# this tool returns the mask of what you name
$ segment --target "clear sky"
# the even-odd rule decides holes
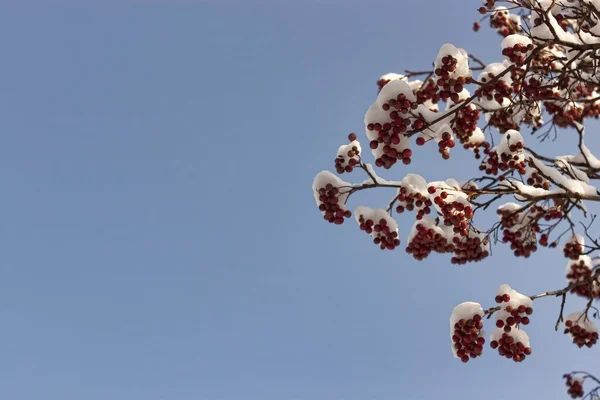
[[[573,369],[600,370],[597,349],[580,350],[553,329],[559,307],[558,299],[537,300],[529,333],[534,354],[519,366],[490,352],[466,365],[451,357],[448,319],[454,305],[470,299],[491,306],[498,286],[506,282],[523,293],[532,294],[564,287],[565,260],[558,252],[542,251],[528,262],[513,259],[501,245],[487,261],[455,268],[443,256],[416,263],[402,251],[382,252],[351,222],[339,227],[324,223],[314,203],[310,186],[317,171],[333,168],[335,152],[351,130],[363,137],[363,114],[376,95],[376,79],[385,72],[428,68],[443,43],[449,41],[490,61],[499,61],[499,37],[487,31],[475,36],[470,29],[480,2],[430,0],[386,3],[312,2],[219,5],[182,2],[114,1],[46,6],[7,1],[0,6],[0,183],[2,187],[0,222],[0,398],[10,400],[282,400],[512,399],[567,399],[561,374]],[[407,172],[419,172],[428,179],[467,178],[477,169],[471,154],[458,150],[444,163],[433,148],[417,151],[410,167],[400,166],[384,177],[401,177]],[[561,138],[544,149],[547,154],[569,153],[573,132],[561,132]],[[374,207],[384,205],[391,193],[365,193],[356,199]],[[403,244],[412,220],[399,219]],[[573,312],[581,302],[566,305]],[[481,224],[495,220],[491,214]]]

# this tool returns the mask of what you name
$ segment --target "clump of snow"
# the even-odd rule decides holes
[[[597,158],[595,156],[583,142],[581,148],[582,152],[577,155],[570,155],[558,157],[557,160],[563,160],[568,162],[577,163],[589,164],[592,169],[600,168],[600,160]]]
[[[390,72],[381,76],[381,77],[378,79],[387,81],[400,80],[405,80],[406,78],[404,75]]]

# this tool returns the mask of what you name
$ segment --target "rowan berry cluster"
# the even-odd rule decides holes
[[[511,244],[511,249],[516,257],[528,257],[537,250],[537,240],[536,233],[540,231],[537,221],[541,216],[534,209],[523,210],[523,207],[515,203],[507,203],[497,209],[501,224],[504,229],[503,232],[502,242]]]
[[[430,186],[429,193],[433,195],[436,194],[434,198],[434,203],[442,215],[445,226],[453,227],[454,233],[466,236],[468,232],[468,222],[473,216],[473,210],[464,193],[457,191],[450,193],[446,190]]]
[[[435,80],[433,78],[429,78],[425,83],[420,83],[419,88],[414,91],[418,104],[437,105],[440,99],[438,92],[438,87]]]
[[[571,289],[571,292],[583,297],[590,299],[600,296],[600,288],[598,280],[592,281],[593,271],[593,265],[591,257],[582,254],[577,261],[569,260],[567,264],[566,277],[569,284],[582,283],[582,284],[575,286]]]
[[[524,175],[526,172],[526,168],[525,159],[523,153],[524,145],[520,133],[514,129],[506,132],[500,145],[495,148],[490,150],[487,158],[482,163],[479,168],[481,170],[491,175],[496,175],[499,171],[516,170],[519,174]]]
[[[513,90],[511,86],[503,79],[493,80],[496,79],[496,73],[491,71],[487,72],[485,71],[479,76],[479,82],[486,84],[474,92],[479,100],[486,100],[490,102],[494,101],[502,106],[505,100],[509,99],[511,97]],[[504,68],[501,64],[500,69],[503,70]]]
[[[431,200],[427,197],[427,193],[423,190],[426,186],[426,182],[422,178],[415,175],[409,174],[403,180],[397,194],[396,199],[397,205],[395,209],[397,213],[402,213],[405,211],[417,211],[416,217],[419,221],[426,215],[430,214],[432,210],[431,208],[433,204]]]
[[[514,34],[508,36],[502,41],[501,45],[502,49],[502,53],[510,62],[520,66],[524,65],[525,61],[527,57],[531,52],[534,48],[532,41],[528,37],[520,35]]]
[[[401,244],[398,235],[398,226],[395,220],[383,209],[372,209],[361,206],[356,208],[355,213],[355,217],[359,225],[360,229],[372,236],[373,242],[383,250],[393,250]]]
[[[338,174],[342,174],[345,172],[352,172],[354,168],[360,163],[360,154],[362,150],[358,141],[355,133],[351,133],[348,137],[350,144],[340,146],[338,150],[337,156],[335,160],[335,167]]]
[[[452,346],[452,350],[455,357],[466,363],[471,359],[481,356],[485,342],[483,327],[483,319],[484,313],[480,304],[471,302],[467,302],[459,304],[455,307],[450,318],[450,335]]]
[[[449,131],[444,131],[441,136],[441,140],[438,143],[438,148],[439,152],[442,156],[443,159],[448,159],[450,158],[449,149],[453,148],[455,145],[452,135]]]
[[[529,317],[533,312],[531,299],[515,291],[508,285],[505,284],[500,286],[495,298],[496,303],[498,303],[500,308],[496,313],[496,330],[492,335],[491,347],[498,350],[499,355],[503,356],[517,362],[523,361],[527,356],[531,354],[531,350],[527,334],[521,329],[521,325],[528,325],[530,322]]]
[[[344,182],[336,176],[327,171],[323,171],[315,177],[313,184],[313,191],[318,207],[326,221],[340,225],[344,222],[344,218],[350,218],[351,212],[345,207],[345,202],[348,196],[346,192],[342,192],[340,188],[344,186],[349,187],[351,184]]]
[[[472,229],[470,229],[465,236],[454,236],[452,242],[455,248],[453,257],[451,259],[451,263],[462,265],[468,262],[475,262],[480,261],[489,256],[489,242],[485,235]]]
[[[548,180],[543,176],[538,171],[534,169],[530,169],[527,173],[527,177],[526,181],[527,185],[532,186],[536,188],[541,188],[549,191],[551,185],[549,180]]]
[[[488,124],[493,127],[497,128],[500,133],[504,133],[509,130],[519,129],[519,125],[515,122],[511,113],[506,109],[501,109],[492,112],[488,114],[489,118]]]
[[[555,102],[545,101],[544,104],[546,110],[552,117],[553,123],[562,128],[573,127],[575,126],[575,122],[581,122],[584,115],[584,107],[578,104],[573,104],[570,102],[566,105]]]
[[[567,392],[573,399],[580,398],[584,396],[583,383],[583,378],[574,378],[571,374],[566,374],[562,377],[566,379],[566,385],[568,388]]]
[[[462,108],[457,114],[452,127],[455,134],[461,144],[466,144],[473,135],[477,128],[477,124],[479,120],[480,114],[476,107],[472,105],[467,106]]]
[[[564,256],[573,260],[578,260],[583,253],[583,247],[585,244],[584,239],[582,236],[575,234],[565,243],[563,248]]]
[[[439,253],[449,253],[454,251],[454,245],[449,243],[446,235],[442,228],[438,227],[435,222],[431,217],[426,217],[421,221],[416,221],[409,236],[406,252],[410,254],[417,260],[424,260],[433,251]]]
[[[597,343],[599,336],[597,330],[591,321],[588,319],[586,314],[578,312],[565,317],[565,328],[564,333],[570,336],[575,344],[580,348],[584,346],[591,347]]]
[[[499,355],[512,360],[515,362],[522,362],[526,357],[530,355],[532,351],[530,347],[527,346],[521,338],[526,336],[523,331],[518,330],[512,333],[503,333],[498,337],[493,339],[490,343],[490,347],[493,349],[497,349]]]
[[[463,362],[467,362],[471,359],[481,356],[485,342],[485,338],[481,334],[481,330],[483,327],[482,317],[477,314],[469,319],[460,319],[454,326],[454,334],[452,337],[457,354]]]
[[[511,15],[509,11],[504,7],[496,7],[495,9],[496,11],[491,15],[490,20],[490,26],[496,30],[500,34],[505,37],[511,34],[517,33],[521,30],[519,26],[521,26],[515,21],[518,21],[518,16]]]

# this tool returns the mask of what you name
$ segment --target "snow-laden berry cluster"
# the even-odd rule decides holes
[[[408,237],[408,244],[405,251],[410,254],[417,260],[424,260],[431,252],[444,253],[450,253],[455,250],[455,246],[448,239],[448,234],[442,227],[438,226],[433,218],[429,217],[425,217],[415,222]]]
[[[528,208],[518,204],[510,202],[498,207],[497,212],[503,229],[502,234],[502,242],[511,244],[511,249],[516,257],[528,257],[537,250],[537,233],[541,231],[537,221],[544,215],[544,211],[534,206]]]
[[[600,282],[598,278],[592,280],[594,267],[593,265],[592,258],[586,255],[581,255],[578,260],[570,260],[567,262],[566,275],[567,281],[570,285],[579,284],[571,288],[571,292],[583,297],[590,299],[593,298],[600,297]]]
[[[414,117],[412,111],[416,110],[419,106],[413,91],[406,81],[398,79],[388,82],[381,90],[376,100],[370,107],[365,116],[366,134],[370,141],[369,145],[375,158],[375,164],[388,170],[399,160],[406,164],[410,164],[412,153],[410,149],[410,140],[404,133],[412,129],[422,129],[425,123],[422,119]]]
[[[476,230],[472,228],[469,228],[466,235],[462,235],[462,231],[459,235],[455,234],[452,239],[452,244],[456,247],[451,261],[452,264],[465,264],[468,262],[476,262],[488,257],[490,253],[489,241],[485,233]]]
[[[344,218],[349,218],[351,215],[351,211],[347,209],[345,204],[348,197],[348,192],[342,189],[352,187],[349,183],[345,182],[328,171],[321,171],[315,178],[313,182],[312,188],[315,200],[319,209],[323,215],[324,219],[331,223],[340,224],[344,223]]]
[[[581,377],[574,377],[570,374],[566,374],[562,377],[566,379],[566,385],[568,388],[567,392],[573,399],[580,398],[584,397],[583,383],[584,379]]]
[[[439,51],[436,59],[434,63],[434,73],[437,78],[437,84],[440,88],[439,95],[443,100],[451,99],[454,103],[458,102],[460,94],[464,89],[465,84],[470,83],[471,79],[472,73],[469,67],[468,55],[465,50],[457,48],[451,44],[444,44]]]
[[[523,139],[519,131],[513,130],[508,130],[503,136],[500,144],[490,150],[487,158],[481,164],[480,169],[490,175],[496,175],[500,171],[514,170],[518,172],[522,175],[526,174],[526,169]]]
[[[490,26],[496,30],[500,34],[506,37],[512,33],[521,32],[521,17],[517,14],[511,14],[507,8],[503,6],[493,7],[494,0],[491,0],[492,6],[488,0],[488,10],[494,10],[490,17]],[[482,12],[486,12],[485,7]]]
[[[450,318],[450,335],[452,343],[452,351],[455,357],[466,363],[471,359],[481,356],[483,351],[483,346],[485,342],[485,333],[482,329],[484,312],[480,304],[472,302],[465,302],[456,306],[453,311]]]
[[[360,154],[362,150],[360,144],[357,140],[355,133],[351,133],[348,138],[350,143],[339,147],[335,161],[335,167],[338,174],[342,174],[345,172],[352,172],[354,167],[360,164]]]
[[[529,56],[534,48],[532,40],[525,36],[518,34],[513,34],[506,37],[501,43],[502,53],[508,61],[517,65],[517,66],[521,66],[525,63],[525,59]]]
[[[580,348],[584,346],[591,347],[597,343],[599,337],[597,328],[593,322],[589,319],[585,313],[579,312],[575,312],[565,316],[565,328],[564,333],[570,336],[575,344]]]
[[[572,260],[578,260],[583,253],[583,249],[585,245],[585,241],[584,237],[578,234],[574,234],[574,235],[570,237],[568,241],[564,244],[563,248],[564,256]]]
[[[383,250],[393,250],[400,245],[400,241],[398,237],[398,227],[397,223],[389,214],[385,209],[373,209],[363,206],[358,206],[355,210],[355,217],[361,229],[372,236],[373,242]]]
[[[499,305],[500,309],[495,313],[496,325],[496,330],[493,332],[490,344],[492,348],[498,349],[499,355],[511,359],[516,362],[521,362],[532,352],[529,343],[529,338],[521,326],[530,324],[529,315],[533,314],[532,300],[528,297],[519,293],[506,284],[502,284],[498,290],[495,300]]]
[[[466,237],[468,231],[469,221],[473,216],[473,210],[466,193],[461,190],[460,184],[452,179],[445,181],[438,181],[430,183],[428,190],[433,198],[433,202],[443,219],[445,226],[453,227],[453,232]]]
[[[397,204],[396,209],[396,213],[402,213],[405,211],[416,211],[416,215],[417,219],[421,219],[426,215],[431,213],[432,201],[427,196],[427,182],[420,175],[414,174],[407,174],[400,182],[400,186],[397,193],[396,200]]]

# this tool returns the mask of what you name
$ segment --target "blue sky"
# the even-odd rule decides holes
[[[416,263],[402,251],[382,252],[350,222],[341,227],[326,224],[318,213],[309,187],[316,172],[332,168],[336,149],[352,130],[362,134],[363,113],[376,95],[375,81],[383,72],[428,68],[443,43],[450,41],[491,62],[499,59],[499,37],[487,31],[475,36],[470,30],[479,2],[471,1],[448,7],[448,2],[439,0],[362,4],[244,4],[230,5],[142,2],[40,6],[7,2],[0,6],[0,73],[0,180],[3,190],[0,220],[0,398],[14,400],[336,400],[463,399],[466,393],[491,400],[530,398],[567,398],[561,374],[573,369],[600,369],[596,350],[579,350],[553,328],[558,311],[558,299],[538,300],[529,330],[534,354],[519,366],[492,353],[465,365],[451,356],[447,320],[454,305],[470,299],[491,306],[497,287],[504,282],[530,295],[564,286],[565,260],[557,252],[541,251],[531,261],[516,260],[500,245],[486,262],[454,268],[443,256]],[[417,171],[428,179],[467,178],[476,168],[470,154],[458,150],[444,163],[433,148],[417,152],[410,167],[398,166],[387,178]],[[573,132],[562,132],[558,142],[544,145],[546,154],[569,153]],[[354,199],[372,206],[386,204],[389,193],[362,193]],[[403,243],[412,220],[400,219]],[[573,301],[566,309],[573,312],[582,303]],[[496,218],[492,215],[480,219],[482,226]]]

